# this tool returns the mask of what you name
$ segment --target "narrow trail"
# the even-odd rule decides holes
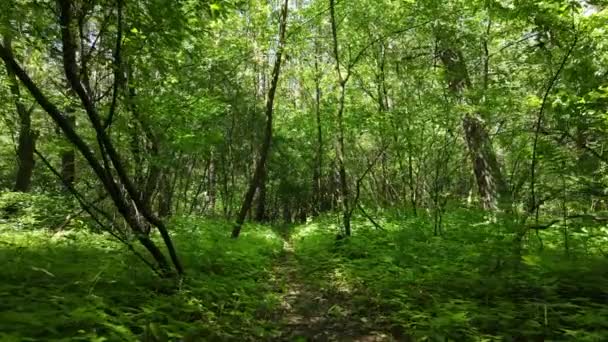
[[[349,298],[344,294],[332,294],[328,291],[314,287],[304,281],[293,246],[289,237],[285,235],[283,250],[274,267],[274,276],[277,289],[282,295],[281,306],[279,310],[277,323],[281,325],[282,332],[277,341],[357,341],[361,342],[384,341],[394,341],[387,334],[376,332],[370,325],[370,320],[359,316],[354,317],[349,309],[350,303]]]

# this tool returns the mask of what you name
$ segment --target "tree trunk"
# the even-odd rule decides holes
[[[463,120],[463,125],[468,148],[470,153],[481,202],[483,208],[487,210],[507,209],[510,205],[510,201],[509,190],[503,178],[489,137],[481,119],[476,116],[467,115]]]
[[[338,124],[338,132],[336,142],[336,159],[338,168],[339,180],[339,193],[343,214],[343,225],[345,236],[351,236],[351,227],[350,223],[352,211],[350,209],[347,176],[344,160],[345,153],[344,132],[344,114],[346,90],[346,84],[351,71],[347,69],[347,76],[343,77],[340,66],[339,48],[337,34],[337,27],[335,17],[335,0],[330,0],[330,14],[333,42],[334,57],[336,64],[336,70],[338,77],[338,82],[340,90],[337,116]]]
[[[322,193],[322,184],[321,186],[323,163],[323,149],[324,151],[323,141],[322,124],[320,107],[321,99],[321,94],[320,81],[321,75],[319,70],[318,61],[319,50],[317,41],[315,41],[315,79],[315,110],[317,139],[317,145],[315,161],[315,165],[313,171],[313,199],[312,212],[316,217],[323,209],[322,203],[324,200]]]
[[[9,89],[14,101],[19,121],[19,133],[17,151],[17,170],[14,191],[19,192],[29,192],[31,185],[31,181],[34,165],[34,154],[36,135],[31,128],[31,110],[27,110],[21,98],[19,84],[15,73],[9,64],[5,63],[6,70],[9,81]],[[3,40],[4,44],[13,59],[12,51],[12,41],[10,35],[4,35]]]
[[[215,212],[217,192],[216,187],[216,162],[212,153],[209,164],[207,192],[208,196],[208,209],[212,216]]]
[[[158,215],[162,218],[171,216],[172,210],[172,199],[173,195],[171,178],[169,173],[164,173],[160,180],[160,190],[158,202]]]
[[[135,162],[134,169],[134,175],[136,184],[142,184],[143,188],[140,193],[140,199],[145,206],[151,207],[152,203],[152,199],[158,188],[160,180],[163,178],[163,171],[159,163],[161,147],[160,140],[148,123],[146,119],[140,112],[136,104],[137,91],[135,87],[131,82],[133,75],[132,70],[128,65],[125,66],[128,76],[125,81],[127,92],[127,106],[133,117],[135,123],[131,132],[131,144],[133,156]],[[146,154],[148,157],[148,170],[145,172],[144,164]]]
[[[18,145],[17,149],[18,161],[18,167],[14,189],[14,191],[21,192],[27,192],[30,190],[33,171],[35,164],[33,156],[34,150],[35,149],[36,135],[30,128],[30,114],[26,114],[23,116],[20,115],[20,125]]]
[[[508,188],[503,177],[489,136],[481,118],[478,114],[466,114],[462,122],[476,180],[483,209],[494,211],[500,209],[510,211],[511,199]],[[446,70],[446,76],[449,88],[454,97],[459,101],[463,100],[462,90],[471,87],[471,83],[463,56],[460,50],[450,47],[443,47],[440,52],[440,57]]]
[[[266,170],[262,172],[262,178],[260,181],[259,187],[257,192],[258,194],[257,201],[257,205],[255,215],[255,221],[260,222],[264,222],[266,219],[266,195],[267,191],[266,186],[266,177],[267,173]]]
[[[63,180],[73,186],[75,179],[75,151],[71,148],[67,148],[61,152],[61,173]],[[69,123],[72,128],[75,128],[75,117],[73,108],[70,107],[66,109],[66,119]]]
[[[279,44],[277,49],[270,87],[268,93],[266,103],[266,123],[264,139],[260,151],[259,159],[256,165],[254,173],[245,196],[234,227],[232,233],[232,238],[238,238],[243,224],[247,215],[251,208],[252,203],[256,190],[261,187],[261,182],[265,179],[266,163],[270,150],[272,138],[273,112],[274,106],[274,100],[278,84],[281,67],[282,57],[285,44],[286,30],[288,11],[289,0],[285,0],[282,8],[279,32]]]

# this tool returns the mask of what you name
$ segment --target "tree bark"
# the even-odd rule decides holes
[[[216,188],[216,161],[213,153],[210,158],[211,158],[209,162],[208,181],[207,191],[208,195],[208,209],[210,214],[213,215],[215,214],[216,206],[217,189]]]
[[[340,192],[339,193],[343,214],[343,225],[345,236],[351,236],[351,215],[352,211],[350,210],[348,189],[347,174],[344,162],[345,151],[344,134],[344,116],[346,89],[346,84],[350,75],[350,69],[347,70],[347,74],[344,78],[341,71],[338,40],[337,35],[337,26],[335,18],[335,0],[330,0],[330,16],[332,32],[334,57],[336,64],[336,70],[338,77],[338,82],[340,91],[337,115],[338,125],[338,133],[336,139],[336,160],[338,168]]]
[[[232,233],[232,238],[238,238],[243,224],[247,215],[251,208],[256,189],[260,188],[261,184],[265,177],[266,167],[266,162],[270,151],[272,136],[274,100],[278,84],[280,74],[282,58],[284,50],[285,42],[287,21],[289,0],[285,0],[282,8],[281,15],[279,33],[279,42],[277,50],[273,69],[271,82],[266,101],[266,125],[264,135],[264,139],[260,151],[259,159],[256,165],[255,170],[236,220]]]
[[[15,106],[19,121],[19,133],[17,149],[17,170],[14,188],[15,192],[29,192],[31,185],[31,180],[35,162],[34,155],[36,135],[31,128],[31,110],[27,110],[22,100],[18,81],[14,71],[11,67],[9,63],[5,63],[5,66],[9,82],[9,89],[11,94],[14,99]],[[14,58],[12,50],[12,39],[8,34],[3,37],[3,41],[8,53]]]
[[[173,203],[172,199],[173,195],[171,178],[168,172],[162,175],[160,182],[160,192],[158,202],[158,213],[159,217],[164,218],[171,216]]]
[[[482,119],[478,113],[465,115],[462,122],[476,180],[481,201],[482,208],[486,210],[495,211],[500,209],[509,211],[511,206],[511,199],[510,192],[502,174],[493,146]],[[446,46],[445,42],[441,42],[442,46],[439,55],[444,67],[449,90],[458,101],[463,101],[463,90],[472,86],[462,52],[451,46]]]
[[[266,180],[267,172],[265,169],[262,173],[262,178],[259,183],[259,187],[257,193],[258,194],[257,201],[257,205],[255,215],[255,221],[260,222],[264,222],[266,219],[266,196],[267,192],[266,185]]]
[[[320,80],[321,76],[318,63],[318,59],[319,51],[318,42],[315,40],[315,106],[314,110],[315,110],[317,141],[315,163],[313,171],[313,199],[312,212],[316,217],[324,208],[324,197],[322,193],[322,187],[323,157],[323,152],[324,148],[323,141],[322,122],[320,106],[321,104],[321,95]]]
[[[486,210],[508,209],[511,201],[508,187],[505,182],[502,174],[488,134],[483,122],[478,116],[466,115],[463,120],[463,125],[468,148],[473,164],[473,168],[481,201],[482,207]]]
[[[75,164],[75,151],[71,148],[66,148],[61,153],[61,175],[64,181],[72,185],[74,184],[76,171]],[[65,116],[71,127],[75,130],[75,121],[74,108],[68,107],[65,112]]]

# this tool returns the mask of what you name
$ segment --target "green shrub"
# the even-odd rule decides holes
[[[75,208],[71,197],[68,196],[44,194],[36,194],[16,192],[5,192],[0,194],[0,229],[7,228],[21,230],[25,229],[54,228],[62,224],[66,218]]]

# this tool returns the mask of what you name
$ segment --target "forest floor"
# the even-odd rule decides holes
[[[49,206],[38,205],[0,221],[0,262],[4,267],[0,276],[0,341],[142,341],[146,342],[247,341],[518,341],[545,340],[574,341],[608,341],[608,259],[603,251],[608,240],[608,227],[594,227],[597,235],[592,239],[572,228],[567,254],[563,249],[562,230],[549,230],[526,240],[520,263],[512,263],[513,253],[512,235],[507,225],[487,223],[482,213],[468,210],[453,210],[446,214],[443,236],[434,236],[431,223],[424,218],[382,217],[383,231],[358,218],[354,222],[353,238],[337,240],[340,222],[333,215],[295,226],[247,225],[239,239],[230,239],[231,221],[176,217],[170,222],[175,243],[188,275],[177,287],[174,280],[158,278],[123,245],[102,234],[91,232],[82,220],[73,220],[73,225],[59,232],[52,229],[65,220],[65,214],[48,215],[55,202],[48,199]]]
[[[350,302],[348,291],[329,291],[323,288],[319,288],[307,281],[294,249],[291,238],[288,234],[283,234],[284,243],[283,248],[273,268],[274,281],[278,290],[282,293],[280,309],[278,313],[282,326],[280,340],[297,341],[354,341],[367,342],[392,340],[388,334],[377,331],[367,323],[371,322],[370,317],[353,317],[355,303]]]

